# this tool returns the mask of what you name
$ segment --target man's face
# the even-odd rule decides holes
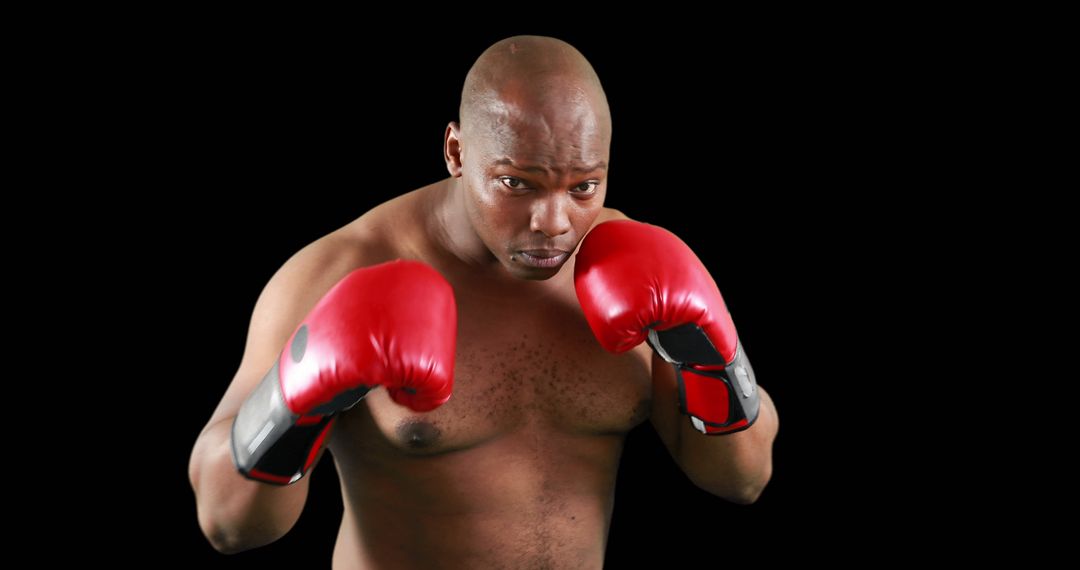
[[[504,120],[470,130],[462,139],[462,176],[469,219],[478,236],[506,269],[517,278],[540,280],[548,279],[558,272],[601,211],[605,199],[610,135],[590,110],[541,112],[510,108],[503,116]]]

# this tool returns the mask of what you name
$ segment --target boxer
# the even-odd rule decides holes
[[[604,207],[612,125],[605,93],[592,67],[574,47],[551,37],[521,36],[499,41],[484,52],[466,75],[458,120],[445,128],[444,157],[450,177],[391,199],[300,250],[270,279],[254,307],[241,365],[193,448],[189,470],[201,528],[213,547],[227,554],[263,546],[285,535],[300,516],[319,456],[329,449],[341,482],[344,511],[331,564],[342,569],[531,568],[601,569],[604,557],[620,456],[627,431],[648,420],[682,471],[700,488],[735,503],[754,503],[771,477],[772,446],[778,427],[776,408],[756,379],[732,318],[710,272],[677,234]],[[682,545],[712,557],[717,545]],[[731,249],[719,231],[715,246]]]

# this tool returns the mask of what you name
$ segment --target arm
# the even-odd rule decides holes
[[[280,537],[292,527],[302,510],[307,490],[303,477],[313,466],[339,413],[357,404],[372,388],[383,387],[394,402],[420,412],[432,410],[450,399],[456,339],[456,306],[452,286],[434,269],[424,263],[399,259],[374,265],[343,263],[332,252],[329,259],[305,270],[288,267],[277,282],[272,281],[256,309],[250,351],[267,371],[253,389],[256,367],[243,369],[196,446],[191,461],[191,477],[198,501],[200,525],[217,550],[233,552],[259,546]],[[268,347],[282,344],[286,347],[263,363]],[[324,293],[302,319],[296,318],[311,302],[311,296]],[[344,270],[348,273],[329,288],[322,280],[336,279]],[[295,329],[285,342],[279,344],[281,332]],[[303,267],[306,257],[321,257],[312,252],[295,264]],[[257,482],[243,481],[237,472]]]
[[[617,354],[647,342],[654,350],[652,365],[654,389],[653,423],[672,456],[696,485],[725,498],[740,503],[754,502],[771,476],[771,448],[778,424],[775,408],[767,394],[756,385],[753,369],[719,291],[707,269],[680,238],[660,227],[624,219],[597,224],[584,239],[576,256],[575,287],[587,321],[602,346]]]
[[[417,411],[430,411],[450,399],[456,339],[456,306],[452,286],[434,269],[419,261],[397,260],[369,265],[331,254],[326,261],[304,268],[307,258],[320,258],[317,248],[278,274],[268,287],[256,309],[248,350],[262,366],[241,367],[241,371],[195,448],[190,467],[203,531],[219,551],[232,552],[253,548],[279,538],[292,527],[302,510],[307,491],[303,477],[313,466],[339,413],[358,403],[372,388],[383,387],[394,402]],[[302,319],[297,319],[316,294],[323,294]],[[262,368],[270,368],[254,388],[256,372]],[[284,345],[276,357],[269,347]],[[328,287],[326,281],[337,279],[343,271],[347,274]],[[283,343],[280,334],[295,329]],[[258,482],[244,481],[239,473]]]
[[[677,381],[674,367],[654,353],[652,361],[654,402],[651,423],[676,462],[696,486],[722,498],[740,504],[752,503],[758,498],[771,477],[772,467],[772,445],[778,430],[779,420],[774,404],[766,391],[759,384],[760,410],[756,421],[747,429],[717,437],[705,435],[698,431],[679,410]]]
[[[221,401],[195,442],[189,464],[189,478],[195,494],[200,528],[215,549],[227,553],[238,552],[270,543],[287,533],[296,522],[306,502],[309,480],[305,478],[290,486],[276,487],[247,479],[238,472],[232,456],[231,433],[233,422],[241,406],[273,365],[293,330],[326,290],[360,260],[335,261],[334,252],[340,249],[327,237],[298,252],[274,275],[261,294],[253,311],[243,357],[238,370]]]

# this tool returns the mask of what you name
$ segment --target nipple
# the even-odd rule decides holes
[[[398,423],[396,430],[397,435],[400,441],[410,448],[415,449],[422,449],[430,447],[436,443],[441,435],[441,431],[434,425],[427,421],[415,418],[407,418]]]

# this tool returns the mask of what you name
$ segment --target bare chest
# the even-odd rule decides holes
[[[431,412],[419,413],[393,403],[384,390],[375,390],[338,425],[335,446],[351,446],[349,441],[365,441],[364,447],[371,445],[410,454],[431,455],[476,447],[504,436],[528,430],[575,435],[608,435],[624,433],[649,417],[652,389],[648,354],[640,348],[618,356],[605,352],[593,337],[573,295],[558,295],[521,303],[508,303],[481,295],[458,292],[459,323],[453,395],[447,403]]]

